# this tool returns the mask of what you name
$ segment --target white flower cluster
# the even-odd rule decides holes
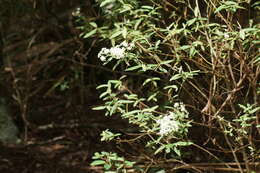
[[[159,125],[160,130],[159,133],[161,135],[165,136],[170,134],[174,132],[178,132],[182,126],[181,121],[182,123],[182,120],[188,117],[188,113],[189,114],[184,105],[182,102],[176,102],[173,107],[177,110],[173,111],[175,112],[171,112],[160,119],[156,121]]]
[[[185,107],[183,103],[181,102],[177,102],[173,104],[175,105],[173,107],[178,110],[184,113],[187,113],[188,115],[188,112]]]
[[[111,57],[117,59],[121,59],[125,57],[126,53],[126,51],[128,51],[132,49],[133,48],[133,44],[129,44],[125,41],[120,44],[110,48],[111,49],[103,48],[102,48],[100,52],[98,54],[98,58],[102,61],[106,61],[107,59],[107,57]]]
[[[159,134],[165,136],[163,135],[167,135],[173,132],[174,132],[178,131],[180,126],[180,122],[177,120],[176,119],[176,115],[172,112],[169,113],[169,114],[158,120],[157,121],[158,125],[159,123],[160,129]]]

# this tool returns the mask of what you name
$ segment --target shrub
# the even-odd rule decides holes
[[[256,139],[260,132],[259,111],[259,39],[260,33],[258,24],[252,14],[260,13],[257,5],[246,1],[203,1],[178,0],[173,2],[167,1],[147,0],[143,1],[135,0],[98,0],[99,12],[100,17],[87,23],[82,28],[84,38],[95,37],[101,40],[109,40],[111,44],[99,51],[98,57],[104,65],[112,65],[112,69],[123,75],[115,79],[111,79],[105,84],[96,87],[101,91],[100,98],[104,101],[104,105],[96,107],[95,110],[105,110],[105,116],[119,116],[123,119],[127,119],[135,127],[135,138],[125,140],[129,143],[146,143],[138,147],[144,147],[136,164],[152,172],[161,168],[172,171],[181,167],[199,172],[202,169],[226,169],[249,172],[254,170],[254,162],[259,161],[259,143]],[[107,131],[102,133],[102,140],[109,140],[124,141],[125,136]],[[220,162],[219,167],[215,166],[208,168],[207,164],[197,167],[191,164],[196,161],[205,162]],[[236,168],[232,167],[229,163],[235,161]],[[196,151],[204,153],[196,157]],[[179,163],[174,166],[166,163]],[[184,163],[185,159],[190,164]]]

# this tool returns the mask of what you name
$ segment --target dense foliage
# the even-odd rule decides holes
[[[108,141],[114,139],[120,143],[135,144],[138,152],[134,159],[139,161],[138,166],[143,165],[152,172],[159,169],[175,171],[178,167],[165,168],[165,163],[183,163],[183,159],[189,162],[221,162],[224,167],[233,168],[225,162],[235,162],[238,172],[253,171],[252,164],[259,159],[259,143],[256,139],[259,134],[259,59],[259,39],[260,33],[258,20],[255,16],[259,13],[258,3],[237,1],[193,1],[181,0],[173,2],[168,1],[108,0],[99,0],[98,4],[100,8],[100,18],[89,20],[82,28],[84,38],[96,37],[100,39],[109,40],[111,44],[103,48],[98,55],[103,65],[112,64],[113,70],[122,71],[122,76],[118,79],[112,79],[97,88],[101,90],[100,98],[104,100],[105,104],[94,109],[99,110],[106,110],[106,116],[120,116],[135,125],[134,137],[127,137],[128,133],[123,131],[124,135],[114,134],[108,130],[103,132],[101,140]],[[186,166],[187,168],[200,172],[196,167]],[[92,163],[94,165],[103,165],[105,161]],[[104,169],[116,169],[112,165]],[[149,159],[155,161],[149,163]]]

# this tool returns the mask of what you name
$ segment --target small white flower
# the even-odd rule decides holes
[[[100,52],[98,54],[98,58],[102,61],[106,61],[106,57],[110,54],[110,50],[106,48],[102,48]]]
[[[129,50],[133,49],[134,45],[134,43],[130,43],[127,48],[127,50]]]
[[[106,57],[105,56],[101,56],[99,57],[101,61],[106,61]]]
[[[135,44],[131,43],[130,44],[125,41],[124,41],[118,46],[121,46],[125,48],[127,49],[125,50],[129,50],[133,49],[134,45]]]
[[[117,59],[121,59],[124,58],[125,54],[125,49],[123,48],[116,47],[112,47],[110,50],[110,52],[111,56]]]
[[[98,54],[99,59],[103,54],[103,47],[99,53]]]
[[[228,33],[224,33],[224,38],[229,38],[229,34]]]
[[[106,48],[102,48],[103,53],[107,55],[108,54],[110,53],[110,50]]]
[[[175,114],[171,112],[169,115],[167,115],[162,118],[158,120],[157,121],[158,125],[159,123],[160,129],[159,134],[162,135],[167,135],[173,132],[175,132],[179,130],[179,122],[175,119],[174,115]]]
[[[180,104],[181,103],[178,102],[174,103],[174,108],[179,108]]]
[[[182,104],[180,107],[180,111],[183,112],[187,113],[187,111],[184,105]]]
[[[126,50],[130,49],[129,48],[129,46],[127,42],[125,41],[120,44],[121,45],[116,45],[116,46],[109,49],[105,48],[102,48],[98,54],[98,58],[102,61],[106,61],[107,56],[108,57],[111,57],[116,59],[120,59],[124,58],[126,54]]]
[[[187,111],[183,103],[181,102],[178,102],[174,103],[174,106],[172,106],[182,112],[187,113]]]
[[[126,48],[130,45],[125,41],[124,41],[119,45],[125,47]]]
[[[98,54],[98,58],[100,58],[102,56],[102,52],[99,52]]]

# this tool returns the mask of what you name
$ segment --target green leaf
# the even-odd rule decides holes
[[[90,165],[92,166],[103,165],[107,163],[103,160],[97,160],[93,161]]]
[[[115,114],[118,107],[118,102],[116,102],[112,107],[111,111],[110,109],[110,115],[109,113],[110,116],[114,114],[114,112]]]
[[[95,28],[97,28],[97,24],[94,22],[90,22],[89,24]]]
[[[101,110],[106,109],[106,106],[100,106],[92,108],[92,110]]]
[[[131,67],[126,69],[125,71],[133,71],[137,69],[142,68],[142,66],[140,65],[135,65],[137,66],[133,66]]]
[[[192,46],[188,45],[183,45],[185,46],[182,46],[178,49],[181,50],[185,50],[190,48]]]
[[[109,170],[112,166],[111,164],[105,164],[104,166],[105,170]]]
[[[177,93],[178,89],[178,86],[176,85],[170,85],[163,88],[166,89],[174,89]]]
[[[110,3],[114,3],[115,0],[104,0],[100,5],[100,7],[102,7]]]
[[[117,37],[122,34],[122,31],[121,30],[116,32],[110,36],[110,39],[112,39],[116,37]]]
[[[199,17],[200,12],[198,7],[196,6],[194,10],[194,13],[195,17]]]
[[[155,172],[156,173],[166,173],[164,169],[160,170]]]
[[[129,100],[134,100],[138,99],[138,96],[135,94],[129,94],[131,95],[124,94],[124,98],[125,97]]]
[[[98,97],[101,98],[102,98],[106,96],[107,95],[109,95],[109,92],[104,92]]]
[[[260,107],[257,107],[248,111],[250,113],[248,114],[253,114],[260,110]]]
[[[160,78],[156,77],[154,78],[150,78],[145,80],[142,85],[144,86],[148,83],[153,81],[160,80]]]
[[[176,147],[173,148],[173,149],[175,153],[179,156],[181,156],[180,150]]]
[[[241,30],[239,33],[240,38],[243,40],[245,39],[245,34],[244,30]]]
[[[143,19],[138,19],[135,24],[134,26],[134,30],[137,30],[138,29],[138,25],[139,26]]]
[[[119,103],[122,104],[130,104],[135,102],[132,100],[119,100]]]
[[[134,7],[129,4],[124,4],[122,8],[123,9],[118,12],[120,13],[124,13],[128,11],[131,11],[133,8]]]
[[[107,88],[109,86],[106,84],[102,84],[104,85],[98,85],[100,86],[96,87],[96,89],[105,88],[103,87]]]
[[[110,141],[114,139],[114,138],[119,136],[122,134],[118,133],[114,134],[113,132],[109,131],[109,129],[104,130],[106,131],[102,131],[101,136],[102,136],[101,141]]]
[[[174,75],[174,76],[170,78],[170,81],[176,80],[182,78],[181,74],[178,74]]]
[[[154,9],[154,7],[145,5],[140,7],[143,9],[155,10]]]
[[[223,10],[224,9],[228,8],[227,7],[226,5],[222,5],[218,7],[214,12],[215,14]]]
[[[192,19],[188,21],[187,22],[188,27],[189,26],[196,22],[197,18],[194,18]]]
[[[148,97],[147,101],[151,101],[152,100],[157,101],[156,95],[157,96],[159,92],[156,92],[154,93],[150,96]]]
[[[189,54],[190,57],[193,57],[197,52],[198,51],[194,48],[196,47],[191,47]]]
[[[176,146],[188,146],[194,143],[190,142],[188,142],[180,141],[173,144]]]
[[[141,111],[145,112],[152,112],[156,110],[159,106],[158,105],[148,108],[146,108]]]
[[[127,29],[128,28],[124,27],[122,33],[123,38],[126,39],[127,35]]]
[[[166,60],[168,61],[164,61],[159,64],[162,65],[173,63],[172,62],[176,60]]]
[[[98,29],[95,29],[91,31],[85,34],[84,34],[83,38],[88,38],[95,34],[96,34],[97,30]]]
[[[155,46],[156,49],[158,49],[159,44],[160,46],[161,40],[157,40],[159,41],[156,41]],[[169,60],[172,61],[174,60]]]
[[[134,115],[140,112],[140,110],[133,110],[135,111],[131,111],[123,114],[122,117],[129,117],[130,115]]]
[[[155,155],[159,153],[163,150],[165,149],[165,145],[160,146],[157,150],[156,150],[154,154],[155,154]]]

